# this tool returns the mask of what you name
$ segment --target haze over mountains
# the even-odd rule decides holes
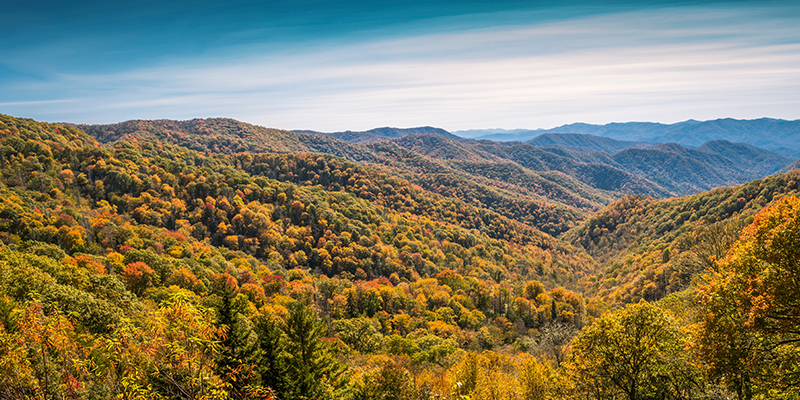
[[[617,140],[604,137],[587,134],[551,133],[553,134],[541,134],[526,142],[538,147],[552,147],[582,152],[590,152],[599,151],[612,154],[630,148],[647,148],[655,146],[655,143],[626,141]]]
[[[445,160],[458,160],[466,157],[472,160],[492,161],[503,160],[515,162],[531,170],[540,171],[556,170],[567,173],[596,188],[608,190],[628,190],[663,197],[660,189],[672,194],[689,194],[720,186],[742,183],[775,173],[796,159],[794,155],[800,151],[789,147],[795,142],[800,150],[800,121],[765,120],[741,121],[731,119],[701,122],[693,121],[670,125],[651,123],[632,123],[597,126],[582,124],[564,125],[564,129],[586,130],[592,133],[544,133],[540,130],[532,131],[538,135],[522,144],[498,145],[480,138],[463,140],[445,134],[459,144],[428,136],[408,137],[415,134],[434,133],[429,127],[393,131],[396,143],[430,157]],[[611,178],[617,174],[607,165],[646,179],[661,187],[633,189],[630,183],[622,183]],[[787,138],[776,152],[771,152],[750,144],[745,139],[762,143],[779,143],[772,136]],[[381,140],[373,133],[393,128],[380,128],[359,134],[371,136],[372,140]],[[600,170],[590,178],[585,171],[589,167]],[[697,137],[704,137],[709,139],[698,143]],[[524,134],[517,132],[516,137],[524,138]],[[627,138],[632,140],[616,139],[608,136]],[[536,151],[527,145],[542,148]],[[342,138],[343,134],[330,134]],[[583,165],[570,165],[572,161]]]
[[[764,118],[749,120],[741,120],[726,118],[706,121],[689,120],[672,124],[641,122],[612,123],[601,125],[578,123],[564,125],[550,129],[537,129],[533,130],[519,129],[512,130],[492,129],[455,131],[454,134],[464,137],[500,141],[528,141],[541,135],[553,133],[586,134],[624,141],[659,143],[678,143],[686,146],[697,147],[708,141],[724,139],[733,142],[743,142],[795,158],[800,154],[800,120],[789,121],[780,119]]]

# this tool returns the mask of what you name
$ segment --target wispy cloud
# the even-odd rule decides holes
[[[39,106],[47,106],[67,103],[76,101],[76,99],[61,99],[57,100],[51,100],[31,101],[9,102],[0,102],[0,107],[16,107]]]
[[[800,108],[800,27],[793,21],[756,8],[722,10],[697,7],[604,15],[533,26],[522,25],[346,44],[329,47],[259,55],[258,46],[245,49],[239,58],[177,60],[160,66],[102,75],[57,75],[44,82],[17,82],[4,88],[0,97],[2,112],[45,119],[87,122],[109,122],[135,118],[181,118],[227,116],[273,127],[327,130],[362,129],[385,125],[400,126],[434,125],[453,130],[490,127],[548,127],[576,121],[597,122],[640,120],[671,122],[690,118],[707,119],[722,117],[754,118],[767,116],[797,119]],[[10,101],[16,93],[42,100],[19,102]],[[55,104],[60,98],[79,99]]]

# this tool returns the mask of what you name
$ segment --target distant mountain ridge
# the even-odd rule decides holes
[[[331,137],[355,143],[368,143],[378,141],[395,139],[410,135],[419,134],[435,134],[445,136],[457,140],[461,138],[443,129],[427,126],[424,127],[406,128],[383,127],[362,131],[326,132],[321,132],[309,130],[293,130],[293,132],[303,134],[311,134]]]
[[[708,141],[723,139],[732,142],[742,142],[768,150],[786,148],[780,153],[788,155],[800,150],[800,120],[787,120],[768,118],[748,120],[740,120],[729,118],[705,121],[689,120],[672,124],[641,122],[612,123],[601,125],[578,123],[569,124],[549,129],[523,130],[525,129],[508,130],[496,129],[457,131],[452,133],[464,137],[501,141],[528,141],[541,135],[554,133],[587,134],[625,141],[660,143],[674,142],[687,146],[697,147]]]
[[[553,147],[575,151],[586,152],[602,151],[611,154],[630,148],[648,148],[656,145],[653,143],[615,140],[610,138],[587,134],[542,134],[526,142],[538,147]]]

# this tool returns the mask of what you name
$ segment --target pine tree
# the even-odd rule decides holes
[[[243,295],[237,296],[232,287],[225,287],[222,293],[221,305],[218,310],[218,325],[225,328],[226,332],[222,341],[222,348],[217,363],[220,374],[228,383],[230,398],[240,399],[245,397],[245,387],[252,382],[255,375],[255,368],[256,360],[254,356],[255,344],[254,333],[250,322],[241,312],[247,302]]]
[[[322,340],[325,329],[325,325],[315,319],[315,315],[300,302],[296,302],[291,305],[285,328],[286,344],[282,360],[285,364],[285,391],[279,397],[284,400],[320,398],[327,398],[332,397],[333,393],[344,385],[342,377],[345,367],[340,364],[330,346]]]
[[[262,387],[270,388],[279,393],[283,393],[284,383],[284,372],[283,353],[285,346],[285,340],[279,319],[270,315],[259,315],[255,321],[255,330],[258,336],[257,344],[258,352],[258,357],[257,372],[260,377]]]

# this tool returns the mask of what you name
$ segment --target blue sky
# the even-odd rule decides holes
[[[360,130],[381,126],[437,126],[450,130],[492,128],[546,128],[573,122],[602,123],[632,121],[675,122],[688,119],[742,118],[800,119],[800,3],[793,1],[728,2],[620,1],[615,2],[473,1],[203,1],[11,1],[3,1],[3,26],[0,38],[0,113],[49,121],[108,123],[132,119],[227,117],[283,129]]]

